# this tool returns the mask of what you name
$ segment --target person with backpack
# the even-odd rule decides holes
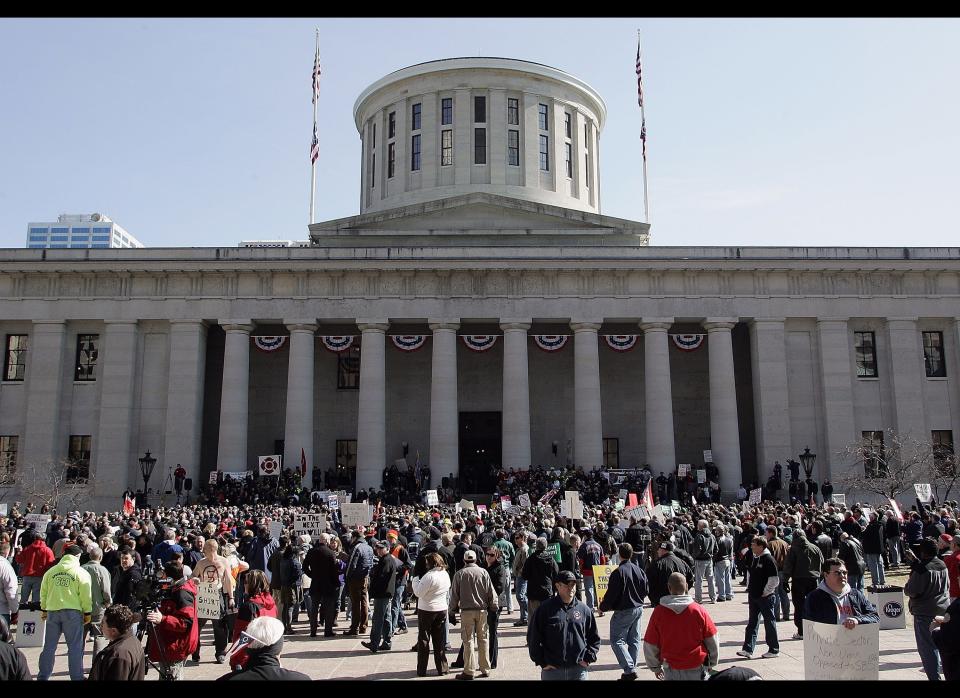
[[[586,528],[582,530],[583,541],[576,553],[579,569],[583,579],[586,604],[592,609],[597,610],[597,596],[594,577],[594,566],[606,565],[607,559],[603,550],[593,537],[593,532]],[[600,611],[597,616],[602,616],[604,612]]]
[[[716,552],[716,541],[708,528],[708,522],[700,519],[697,524],[697,531],[693,539],[690,551],[694,561],[695,585],[695,599],[699,604],[702,600],[702,582],[706,577],[710,602],[716,604],[717,596],[714,579],[714,563],[713,559]]]
[[[845,532],[840,535],[840,541],[838,557],[845,562],[848,572],[848,583],[852,587],[863,591],[863,575],[866,569],[866,564],[863,555],[862,545],[859,540]]]
[[[794,640],[803,640],[803,621],[806,596],[818,587],[824,559],[820,548],[808,540],[805,534],[801,529],[797,529],[794,533],[784,564],[783,571],[784,578],[789,580],[791,584],[791,593],[794,610],[794,622],[798,630],[793,636]]]

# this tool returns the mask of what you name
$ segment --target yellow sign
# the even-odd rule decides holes
[[[593,568],[594,581],[598,605],[603,599],[608,587],[610,574],[617,568],[617,565],[594,565]]]

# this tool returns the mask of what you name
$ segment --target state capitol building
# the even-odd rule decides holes
[[[15,469],[70,459],[72,476],[94,507],[115,509],[122,490],[141,486],[138,458],[150,449],[161,473],[181,463],[194,482],[206,482],[210,472],[256,470],[258,455],[283,454],[285,467],[354,467],[357,488],[379,487],[384,466],[416,451],[430,467],[434,486],[449,472],[480,484],[492,464],[514,469],[562,462],[670,472],[680,463],[700,464],[710,449],[727,497],[743,482],[764,482],[774,461],[795,458],[806,446],[818,454],[814,479],[821,482],[852,466],[838,455],[846,446],[892,428],[950,447],[960,428],[960,248],[649,247],[649,225],[601,214],[600,139],[606,116],[605,102],[591,87],[569,73],[535,63],[503,58],[458,58],[419,64],[391,73],[362,91],[353,110],[362,145],[360,215],[310,225],[311,247],[249,248],[19,249],[0,250],[0,335],[6,343],[0,398],[0,455]]]

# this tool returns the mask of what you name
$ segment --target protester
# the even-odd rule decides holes
[[[646,573],[651,604],[656,608],[661,597],[669,593],[667,583],[670,575],[675,572],[683,574],[689,586],[694,584],[694,574],[692,568],[674,554],[676,550],[674,544],[668,541],[663,541],[656,550],[657,559],[647,567]]]
[[[369,593],[375,604],[371,623],[370,640],[360,643],[373,653],[391,650],[394,629],[391,606],[396,590],[396,581],[401,569],[401,562],[390,553],[388,543],[384,541],[377,541],[372,548],[378,561],[371,571],[370,578]]]
[[[747,658],[752,658],[757,639],[759,618],[763,617],[766,642],[769,650],[763,654],[763,658],[771,658],[779,656],[779,643],[774,615],[777,599],[775,592],[780,582],[777,568],[772,556],[767,549],[767,539],[757,535],[750,544],[753,558],[749,571],[748,594],[749,613],[743,646],[737,655]]]
[[[852,588],[847,582],[847,570],[843,561],[838,558],[830,558],[822,564],[823,581],[806,596],[804,607],[804,617],[813,622],[844,626],[851,630],[859,624],[879,623],[879,617],[876,609],[860,590]]]
[[[339,599],[343,584],[342,574],[346,567],[330,545],[331,539],[327,533],[321,533],[314,545],[307,553],[303,565],[303,573],[311,579],[309,591],[311,602],[308,610],[311,637],[317,637],[319,622],[319,614],[322,610],[324,625],[324,637],[331,638],[335,636],[333,628],[336,621]]]
[[[527,583],[528,611],[528,620],[535,613],[540,604],[546,600],[552,595],[553,581],[559,571],[556,560],[552,554],[546,551],[547,541],[545,537],[538,537],[535,542],[534,549],[525,562],[520,575]]]
[[[266,617],[277,618],[278,612],[275,601],[269,591],[269,583],[264,572],[260,570],[250,570],[244,578],[245,601],[238,609],[237,616],[234,626],[231,642],[236,643],[240,638],[241,634],[253,620],[262,616]],[[248,657],[245,648],[239,648],[229,658],[230,666],[235,670],[240,670],[244,668]]]
[[[906,555],[911,561],[911,571],[903,592],[908,598],[908,608],[913,617],[914,632],[924,671],[929,679],[933,681],[939,680],[939,653],[931,638],[931,626],[935,618],[945,612],[949,604],[948,586],[949,582],[946,565],[937,555],[937,545],[935,539],[925,537],[919,545],[920,555],[919,559],[911,552]]]
[[[931,637],[940,654],[944,676],[947,681],[960,681],[960,597],[954,597],[946,612],[941,616],[936,616],[931,624]]]
[[[151,610],[146,615],[146,621],[154,627],[148,634],[147,653],[150,659],[158,664],[161,675],[174,680],[181,680],[185,660],[197,649],[199,640],[197,618],[196,586],[194,581],[185,577],[182,563],[172,559],[163,568],[166,575],[171,581],[171,587],[165,593],[158,610]]]
[[[697,524],[697,531],[694,537],[691,554],[694,560],[695,584],[695,597],[698,604],[702,601],[702,583],[705,577],[707,583],[710,602],[715,604],[717,597],[714,580],[714,566],[713,559],[716,552],[716,541],[709,531],[707,520],[700,520]]]
[[[807,596],[816,588],[820,578],[820,572],[825,562],[820,548],[808,541],[803,531],[799,529],[794,532],[790,547],[785,560],[783,572],[785,577],[791,584],[791,593],[794,611],[794,622],[797,630],[792,639],[799,640],[803,639],[803,621]]]
[[[619,680],[629,681],[637,679],[636,668],[640,659],[641,643],[640,633],[644,598],[647,593],[647,578],[642,568],[633,562],[633,549],[629,543],[623,543],[618,547],[619,565],[609,576],[607,591],[600,604],[600,611],[613,610],[613,615],[610,622],[610,644],[623,672]]]
[[[462,671],[454,677],[459,680],[473,680],[478,671],[482,677],[488,676],[491,669],[489,657],[488,612],[496,612],[499,607],[498,597],[488,572],[477,565],[477,556],[474,550],[468,548],[463,554],[464,567],[455,574],[452,581],[448,610],[451,623],[455,622],[455,614],[459,609],[461,616],[461,638],[463,643],[464,661]]]
[[[345,576],[349,592],[350,605],[352,612],[350,628],[343,635],[348,636],[356,636],[367,632],[369,609],[368,595],[369,581],[369,575],[374,566],[374,557],[373,550],[363,539],[359,532],[353,532],[353,544]]]
[[[134,622],[134,613],[124,605],[114,605],[105,609],[101,625],[102,633],[108,644],[94,657],[88,680],[133,681],[144,681],[146,662],[143,647],[131,629]]]
[[[288,680],[311,681],[310,677],[305,674],[283,668],[279,660],[283,647],[285,630],[283,622],[274,617],[263,616],[253,619],[243,632],[251,639],[246,646],[247,660],[241,670],[220,677],[217,681],[284,681]]]
[[[531,660],[541,668],[541,680],[586,680],[588,676],[587,667],[596,662],[601,642],[595,617],[591,609],[575,598],[576,575],[564,569],[558,573],[555,583],[556,594],[542,603],[532,615],[528,625],[527,634],[528,649]]]
[[[718,663],[719,649],[717,638],[717,629],[706,610],[689,595],[685,576],[679,573],[672,573],[668,580],[669,595],[662,597],[653,612],[643,640],[644,654],[647,667],[661,680],[703,680]]]
[[[197,582],[211,584],[219,591],[221,599],[219,618],[211,620],[214,633],[215,659],[218,664],[226,662],[226,655],[228,636],[227,614],[234,609],[234,583],[228,560],[218,554],[219,543],[214,539],[204,541],[202,548],[202,557],[196,564],[193,570],[193,575]],[[199,662],[201,642],[198,642],[197,648],[192,657],[193,661]],[[198,619],[198,636],[206,623],[208,619]]]
[[[17,595],[18,582],[16,573],[8,560],[10,545],[8,541],[0,541],[0,617],[9,625],[17,619],[19,607],[19,601]]]
[[[105,608],[112,604],[111,585],[111,580],[109,572],[101,563],[103,552],[98,546],[93,546],[88,553],[89,561],[81,567],[87,571],[91,579],[92,612],[90,622],[84,625],[83,641],[85,644],[88,633],[93,636],[93,654],[95,655],[107,646],[108,641],[100,626]]]
[[[30,681],[32,677],[26,658],[21,651],[13,644],[9,626],[5,618],[0,618],[0,681]]]
[[[423,558],[425,573],[412,579],[413,592],[417,599],[418,634],[417,649],[417,676],[426,676],[431,640],[433,644],[435,664],[438,675],[446,675],[449,670],[445,649],[444,626],[448,609],[448,596],[450,592],[451,583],[444,560],[437,552],[429,552],[425,554],[421,551],[418,562]]]
[[[79,565],[81,550],[76,544],[65,547],[61,560],[43,575],[40,592],[41,618],[47,621],[43,649],[39,661],[38,680],[48,681],[54,669],[55,656],[60,637],[64,635],[67,643],[69,671],[72,681],[84,681],[83,658],[83,626],[91,622],[92,604],[91,580],[89,573]]]
[[[43,534],[29,530],[22,533],[21,540],[22,550],[16,555],[15,560],[19,569],[19,573],[23,578],[20,601],[21,604],[26,604],[29,600],[33,603],[40,603],[40,587],[43,575],[55,561],[54,553],[45,543]]]
[[[520,613],[519,619],[513,623],[514,627],[526,627],[528,620],[528,598],[527,594],[528,580],[521,577],[521,573],[530,553],[530,547],[527,542],[527,532],[521,529],[514,534],[514,542],[515,554],[512,565],[512,576],[515,582],[516,595]]]

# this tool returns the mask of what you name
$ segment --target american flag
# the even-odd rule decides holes
[[[640,138],[641,136],[644,163],[646,160],[646,136],[645,117],[643,111],[644,102],[643,95],[642,72],[640,46],[640,41],[638,35],[638,44],[636,60],[636,69],[638,93],[638,104],[641,110],[641,116],[642,122]]]
[[[310,158],[311,164],[314,164],[318,158],[319,154],[319,147],[316,127],[316,123],[314,123],[312,140],[310,152]]]
[[[321,72],[321,68],[319,48],[319,44],[317,44],[315,59],[312,75],[312,100],[313,104],[317,103],[319,95],[319,84]]]

